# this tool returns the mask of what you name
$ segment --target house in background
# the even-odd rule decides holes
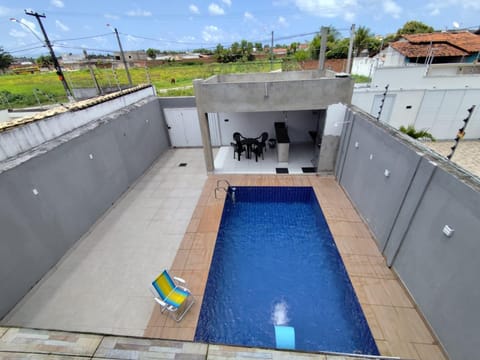
[[[480,36],[469,32],[442,32],[438,33],[432,33],[405,35],[399,41],[391,43],[385,52],[384,61],[384,66],[401,66],[417,64],[460,63],[471,63],[478,62],[480,51]]]
[[[379,119],[395,127],[412,125],[417,129],[426,129],[437,139],[453,140],[463,124],[462,120],[468,115],[467,109],[476,104],[477,108],[473,114],[466,131],[466,139],[480,139],[480,65],[459,63],[455,64],[439,64],[402,67],[387,67],[377,68],[368,87],[359,87],[354,89],[352,103],[377,118],[382,105],[382,109]],[[385,89],[388,84],[388,90],[385,95]]]
[[[404,35],[402,39],[392,44],[374,58],[356,58],[351,72],[372,77],[371,84],[356,87],[352,100],[353,104],[395,127],[412,125],[418,129],[426,129],[437,139],[454,139],[459,128],[463,125],[462,121],[467,115],[467,111],[473,104],[480,108],[480,64],[478,63],[480,54],[480,36],[469,32],[461,32],[451,33],[444,32],[422,34]],[[473,114],[466,134],[466,138],[475,139],[480,137],[480,112],[478,108]],[[388,84],[388,93],[384,92]]]
[[[463,31],[465,32],[445,32],[405,35],[398,41],[392,43],[385,49],[373,57],[355,57],[352,66],[352,73],[354,74],[372,77],[377,69],[383,67],[399,67],[422,66],[427,64],[460,63],[477,63],[480,59],[480,36],[474,33]]]

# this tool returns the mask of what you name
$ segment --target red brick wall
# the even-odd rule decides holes
[[[325,68],[336,72],[345,72],[346,68],[347,59],[326,59],[325,64]],[[300,63],[302,67],[303,70],[311,70],[318,69],[318,60],[309,60]]]

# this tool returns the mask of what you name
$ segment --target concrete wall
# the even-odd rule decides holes
[[[388,90],[388,96],[393,97],[391,108],[385,104],[382,115],[382,120],[397,128],[401,126],[413,125],[417,129],[427,129],[436,139],[454,139],[458,130],[464,124],[462,120],[466,118],[468,114],[466,110],[476,104],[480,108],[480,89],[472,89],[427,90]],[[376,116],[379,108],[375,106],[375,97],[382,97],[385,89],[367,89],[363,88],[354,90],[352,103],[363,110]],[[480,109],[476,109],[472,116],[466,130],[466,139],[476,139],[480,137]]]
[[[457,70],[459,66],[458,64],[447,66],[445,64],[441,65],[402,67],[383,67],[377,69],[371,83],[372,88],[383,88],[389,83],[391,90],[400,89],[406,90],[419,89],[451,89],[480,88],[480,74],[468,74],[464,75],[456,74],[452,74],[452,70]]]
[[[116,93],[74,104],[67,107],[60,106],[16,121],[23,123],[22,126],[14,126],[5,130],[0,133],[0,161],[10,158],[27,151],[46,142],[69,132],[94,120],[135,103],[146,97],[154,94],[153,87],[142,87],[138,89],[131,88],[127,94]]]
[[[0,172],[0,226],[1,230],[0,253],[0,318],[4,316],[92,225],[149,166],[169,146],[161,114],[158,98],[151,96],[113,113],[104,116],[58,138],[54,139],[31,151],[26,161],[19,156],[9,161],[9,165]]]
[[[353,91],[353,80],[349,78],[322,78],[305,80],[273,81],[251,80],[241,78],[236,82],[222,82],[194,81],[195,94],[197,99],[197,105],[201,107],[202,112],[249,112],[270,111],[274,109],[278,111],[286,111],[324,109],[333,104],[340,103],[350,104]]]
[[[384,62],[381,58],[377,57],[372,58],[368,57],[355,57],[353,60],[351,73],[353,74],[366,76],[371,78],[375,72],[376,68],[383,66]]]
[[[480,179],[462,170],[425,148],[421,144],[402,135],[387,125],[377,122],[358,108],[347,112],[337,160],[336,175],[340,183],[361,215],[368,224],[389,264],[394,268],[441,342],[451,359],[472,359],[478,357],[478,343],[476,339],[480,317],[477,306],[480,301],[480,291],[477,283],[480,248],[478,237],[480,230]],[[441,231],[446,224],[455,230],[452,237],[448,237]]]

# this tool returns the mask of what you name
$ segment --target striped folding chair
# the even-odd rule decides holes
[[[171,277],[165,269],[152,283],[154,298],[156,302],[160,305],[162,313],[166,311],[178,322],[182,320],[187,311],[191,308],[195,301],[191,293],[186,287],[186,282],[184,279],[177,277]]]

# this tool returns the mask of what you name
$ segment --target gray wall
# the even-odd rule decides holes
[[[456,167],[443,158],[431,152],[415,141],[406,138],[389,126],[375,122],[372,117],[355,108],[347,112],[337,161],[336,174],[340,183],[362,216],[368,224],[388,262],[394,268],[441,342],[451,359],[469,359],[478,358],[478,327],[480,323],[478,275],[480,260],[480,180]],[[445,236],[441,231],[446,224],[456,230],[451,238]],[[385,168],[390,171],[389,177],[384,176]]]
[[[41,146],[34,157],[9,170],[0,173],[0,295],[0,318],[4,316],[29,290],[38,281],[119,197],[169,146],[157,97],[151,97],[98,120]],[[33,194],[34,187],[38,191],[38,195]],[[91,153],[94,159],[88,158]]]

